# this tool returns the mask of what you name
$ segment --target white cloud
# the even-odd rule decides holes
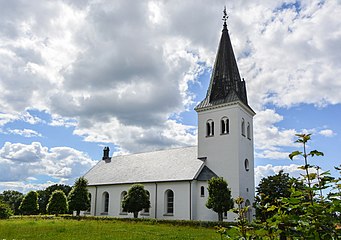
[[[42,135],[36,131],[35,131],[31,129],[22,129],[24,130],[18,129],[8,129],[7,132],[11,134],[21,135],[22,136],[27,138],[34,137],[42,137]]]
[[[332,131],[334,130],[328,129],[324,129],[320,131],[319,130],[319,134],[326,137],[331,137],[337,134]]]
[[[301,165],[292,164],[288,165],[280,166],[274,166],[270,164],[268,164],[264,166],[257,166],[255,169],[255,186],[258,186],[259,183],[262,178],[265,178],[269,176],[277,174],[279,171],[283,170],[283,172],[288,173],[292,177],[298,178],[302,175],[300,174],[304,174],[304,171],[300,169],[297,168],[301,166]]]
[[[255,118],[254,125],[254,129],[255,147],[258,153],[258,157],[266,157],[264,158],[272,157],[287,158],[287,153],[280,151],[282,147],[288,147],[295,146],[294,142],[295,134],[297,133],[295,129],[281,129],[276,126],[277,123],[283,120],[283,116],[282,116],[277,113],[272,109],[266,109],[266,110],[258,112]]]
[[[1,166],[0,173],[0,182],[10,182],[23,181],[39,175],[46,175],[56,179],[73,179],[82,175],[96,163],[90,159],[88,155],[75,149],[67,147],[58,147],[50,148],[44,147],[38,142],[33,142],[30,144],[23,144],[6,142],[0,150],[0,162]]]

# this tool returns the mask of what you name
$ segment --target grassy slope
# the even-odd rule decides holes
[[[19,219],[11,219],[9,220],[0,220],[0,239],[12,240],[13,239],[19,240],[23,239],[27,240],[32,239],[57,240],[60,239],[75,240],[79,240],[116,239],[144,239],[148,240],[153,239],[219,239],[219,236],[214,229],[200,227],[174,226],[166,224],[154,224],[143,222],[130,222],[89,220],[83,221],[56,219],[47,220]]]

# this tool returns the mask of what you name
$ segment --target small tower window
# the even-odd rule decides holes
[[[247,159],[245,159],[244,166],[246,171],[249,171],[249,160]]]
[[[207,137],[212,136],[214,136],[214,124],[213,120],[208,120],[206,123],[206,135]]]
[[[200,191],[200,196],[203,197],[205,196],[205,191],[204,186],[201,186]]]
[[[221,120],[221,134],[228,134],[229,132],[229,119],[227,117],[223,117]]]
[[[250,124],[248,121],[247,128],[247,138],[251,140],[251,135]]]
[[[241,127],[241,132],[244,137],[245,137],[245,122],[244,118],[242,118]]]

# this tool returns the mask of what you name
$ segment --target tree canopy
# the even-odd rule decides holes
[[[144,209],[149,208],[150,208],[150,204],[149,197],[147,190],[145,190],[143,185],[141,184],[135,184],[134,183],[128,191],[128,192],[125,196],[122,202],[122,207],[124,211],[131,212],[134,214],[134,218],[138,218],[138,212]]]
[[[50,197],[49,202],[48,202],[46,211],[51,214],[53,214],[57,215],[62,213],[66,213],[68,210],[68,206],[67,199],[65,193],[61,190],[55,190]]]
[[[55,184],[48,187],[44,190],[42,190],[38,191],[38,197],[39,211],[42,215],[43,214],[47,213],[47,205],[52,194],[55,190],[62,190],[65,194],[67,197],[71,189],[71,187],[67,185],[61,184]]]
[[[77,216],[79,216],[80,212],[80,211],[89,209],[90,204],[89,193],[87,189],[87,187],[88,181],[83,177],[79,177],[81,178],[76,179],[75,183],[70,192],[68,196],[68,200],[69,208],[71,211],[75,211],[77,212]]]
[[[279,173],[262,179],[256,189],[257,194],[256,194],[254,206],[256,210],[256,215],[257,219],[264,221],[270,217],[275,213],[269,210],[268,206],[277,204],[276,202],[281,198],[289,197],[291,193],[291,187],[298,188],[303,188],[302,183],[300,183],[294,178],[290,177],[288,173],[283,173],[282,169]]]
[[[32,215],[37,214],[39,209],[38,200],[38,195],[36,191],[31,191],[27,193],[23,199],[20,205],[19,209],[23,214],[28,215]]]
[[[14,214],[19,214],[19,207],[21,203],[24,196],[24,194],[20,192],[12,190],[7,190],[0,194],[0,201],[1,199],[4,203],[8,204]]]
[[[222,178],[216,177],[218,178],[211,178],[208,182],[208,191],[209,195],[207,200],[206,207],[218,213],[218,220],[221,221],[223,220],[223,213],[233,208],[234,205],[233,200],[231,196],[231,192],[226,181]]]

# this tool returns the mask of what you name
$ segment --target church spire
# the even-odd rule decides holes
[[[196,108],[196,110],[207,107],[221,104],[231,102],[240,101],[248,106],[247,99],[246,89],[244,80],[241,80],[236,60],[234,54],[230,38],[228,31],[226,22],[228,18],[225,6],[223,13],[223,17],[222,19],[224,23],[221,37],[216,57],[214,66],[211,77],[209,88],[207,92],[206,97]]]

